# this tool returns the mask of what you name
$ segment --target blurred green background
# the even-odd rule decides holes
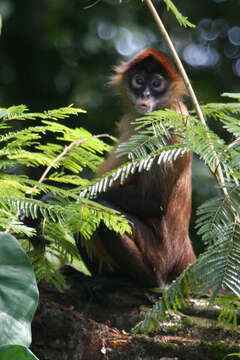
[[[3,18],[3,27],[0,42],[0,102],[3,107],[25,103],[32,111],[41,111],[71,104],[86,109],[88,113],[81,118],[82,122],[78,124],[95,133],[109,132],[114,134],[115,125],[122,113],[121,103],[113,95],[110,89],[105,85],[108,77],[112,72],[113,65],[128,59],[144,47],[154,47],[166,51],[166,47],[146,6],[141,0],[125,0],[121,2],[116,0],[100,1],[94,4],[95,0],[1,0],[0,5],[0,12]],[[154,2],[181,57],[192,82],[200,103],[224,101],[219,95],[224,92],[240,92],[240,0],[177,0],[174,5],[197,26],[193,29],[181,28],[172,14],[167,11],[161,0]],[[193,169],[193,222],[196,207],[216,193],[215,185],[207,170],[199,160],[195,159]],[[195,247],[199,251],[201,246],[192,226],[191,231]],[[218,124],[210,124],[223,136],[225,136]]]

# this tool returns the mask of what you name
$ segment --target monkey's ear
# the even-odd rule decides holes
[[[107,81],[107,86],[118,88],[122,86],[121,85],[123,81],[124,74],[126,73],[129,68],[129,67],[127,62],[123,62],[119,65],[114,67],[113,69],[115,73],[111,76],[110,77],[108,83]]]

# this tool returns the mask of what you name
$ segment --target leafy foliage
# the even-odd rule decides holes
[[[101,162],[103,153],[112,148],[102,141],[100,137],[110,137],[106,135],[93,135],[83,128],[77,128],[73,129],[60,122],[70,115],[77,115],[85,111],[76,109],[71,106],[41,113],[29,113],[24,105],[0,109],[1,126],[0,145],[0,228],[16,235],[22,242],[25,249],[29,251],[38,281],[43,278],[54,282],[59,289],[63,283],[63,278],[56,270],[56,262],[61,264],[67,261],[76,261],[81,270],[86,271],[85,267],[79,258],[79,254],[72,234],[80,233],[83,242],[92,250],[88,240],[102,220],[108,227],[118,232],[130,231],[130,227],[125,219],[118,213],[87,199],[79,197],[79,192],[91,182],[80,174],[84,171],[95,171]],[[42,227],[38,232],[43,234],[48,244],[45,248],[33,251],[31,244],[26,236],[31,237],[37,235],[34,227],[24,225],[20,220],[22,214],[35,220],[41,215],[44,219]],[[25,168],[38,168],[43,165],[45,169],[39,180],[33,179],[26,175],[14,175],[14,173],[24,172]],[[38,121],[37,126],[31,126],[13,132],[10,125],[12,120],[25,120]],[[50,191],[56,200],[47,203],[35,199]],[[48,137],[55,137],[54,142],[48,142]]]
[[[1,346],[0,347],[0,356],[1,360],[17,360],[15,359],[22,360],[38,360],[38,359],[27,347],[19,345],[3,345]]]
[[[165,4],[166,2],[167,9],[172,11],[178,21],[181,26],[194,28],[195,26],[195,25],[188,21],[188,18],[183,16],[179,11],[171,0],[164,0]]]
[[[238,184],[240,175],[239,162],[239,125],[237,119],[240,112],[240,103],[210,104],[201,107],[206,117],[220,121],[233,138],[232,142],[228,144],[209,128],[198,121],[194,112],[187,118],[171,110],[157,111],[143,118],[136,120],[137,133],[118,148],[118,156],[128,155],[129,159],[127,163],[107,174],[101,179],[88,180],[81,176],[83,169],[95,170],[102,161],[101,155],[111,148],[99,138],[106,135],[93,135],[81,128],[72,129],[49,118],[57,119],[75,111],[71,107],[41,114],[27,114],[25,108],[2,109],[4,132],[12,118],[42,118],[42,125],[21,130],[21,136],[17,138],[18,132],[10,132],[3,135],[0,150],[0,164],[2,169],[9,168],[9,161],[37,168],[40,163],[45,164],[46,169],[38,182],[25,176],[16,176],[2,170],[0,182],[6,181],[4,192],[0,190],[0,195],[2,207],[0,221],[2,227],[23,237],[26,247],[26,234],[30,236],[34,235],[34,229],[25,226],[19,222],[18,215],[22,212],[34,219],[41,213],[44,218],[42,225],[42,233],[49,243],[45,248],[31,253],[38,280],[44,278],[53,281],[59,289],[63,281],[61,277],[56,271],[56,258],[61,264],[75,259],[79,256],[72,234],[80,233],[81,241],[91,255],[92,249],[91,236],[102,220],[108,228],[121,233],[131,230],[130,226],[120,214],[91,200],[100,192],[105,190],[115,181],[120,178],[123,183],[130,173],[149,170],[155,159],[159,165],[167,161],[173,161],[187,151],[194,152],[203,160],[213,174],[220,165],[223,170],[224,183],[219,183],[219,198],[209,200],[199,208],[196,227],[207,247],[207,251],[164,291],[164,296],[156,303],[143,322],[137,326],[135,330],[148,332],[158,328],[166,310],[179,309],[188,295],[190,287],[195,295],[201,295],[214,287],[211,302],[215,300],[220,288],[230,289],[236,296],[240,296],[239,267],[239,256],[240,252],[239,241],[239,212],[240,194]],[[49,191],[53,192],[55,200],[46,204],[36,199],[23,197],[25,193],[38,196]],[[58,134],[54,143],[40,143],[41,134]],[[232,308],[226,306],[221,318],[235,319]],[[170,146],[168,141],[171,136],[176,136],[176,143]],[[14,189],[15,197],[10,196]],[[62,184],[69,186],[63,189]]]
[[[164,296],[158,301],[142,323],[136,327],[136,331],[144,331],[148,332],[158,328],[165,311],[169,309],[178,309],[186,297],[190,287],[195,295],[199,296],[214,288],[211,297],[211,302],[215,301],[218,291],[222,288],[230,290],[239,297],[240,293],[240,284],[239,280],[240,268],[240,241],[239,214],[240,194],[238,185],[240,172],[239,163],[239,131],[240,127],[238,119],[240,112],[240,103],[230,103],[228,104],[209,104],[202,107],[205,116],[221,122],[223,126],[233,136],[233,140],[229,145],[209,128],[198,121],[194,112],[186,120],[182,115],[169,110],[157,111],[144,118],[136,120],[139,133],[135,135],[126,143],[119,146],[118,151],[119,155],[128,155],[132,161],[113,172],[110,176],[120,177],[123,182],[129,172],[145,170],[150,169],[154,158],[158,157],[158,163],[161,164],[167,161],[173,161],[186,151],[194,152],[203,160],[213,174],[215,174],[217,167],[221,166],[223,170],[224,183],[218,183],[220,196],[210,200],[199,208],[196,226],[205,243],[208,247],[205,253],[193,264],[174,282],[164,292]],[[172,128],[176,137],[179,141],[173,145],[166,145],[165,139],[172,135]],[[234,319],[233,315],[229,316],[229,309],[225,308],[221,316]],[[97,192],[103,185],[103,180],[95,184],[96,188],[91,190]],[[224,186],[226,191],[222,191]]]
[[[8,345],[20,344],[25,346],[29,346],[31,342],[31,322],[38,303],[38,291],[34,273],[28,258],[24,251],[15,238],[9,234],[0,233],[0,279],[1,277],[0,290],[1,297],[0,306],[1,326],[0,341],[0,345]],[[4,353],[0,346],[0,358],[6,358],[1,355]]]
[[[236,329],[237,325],[237,310],[239,310],[240,309],[240,305],[239,298],[231,294],[230,295],[228,294],[229,295],[220,296],[216,299],[215,303],[220,306],[223,307],[223,311],[220,314],[218,320],[222,322],[222,320],[226,322],[226,319],[230,324],[231,322]]]
[[[151,310],[147,312],[144,320],[138,324],[136,326],[133,330],[134,333],[140,332],[149,333],[158,330],[161,322],[165,319],[167,311],[172,310],[176,311],[180,309],[185,302],[185,298],[189,297],[190,289],[189,285],[191,280],[192,266],[194,265],[190,265],[178,278],[175,282],[174,280],[171,285],[165,290],[163,288],[163,294],[159,299],[153,306]]]

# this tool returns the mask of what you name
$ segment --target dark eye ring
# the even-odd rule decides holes
[[[143,84],[143,80],[141,78],[137,78],[136,81],[136,82],[138,85],[142,85]]]
[[[167,85],[166,79],[162,76],[160,75],[156,75],[152,81],[152,86],[155,91],[160,92],[164,91]]]
[[[141,76],[137,74],[138,75],[135,75],[132,79],[132,86],[135,88],[141,88],[143,86],[144,82],[144,78]]]
[[[159,88],[161,85],[161,81],[159,80],[154,80],[152,84],[154,86],[152,87]]]

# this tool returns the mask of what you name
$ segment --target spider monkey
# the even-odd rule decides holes
[[[132,234],[125,234],[121,236],[101,225],[93,237],[94,252],[92,260],[88,255],[80,240],[75,238],[82,258],[93,275],[99,274],[99,264],[102,264],[102,274],[109,273],[109,268],[114,269],[115,273],[133,280],[134,286],[139,287],[160,287],[176,278],[191,263],[195,260],[195,256],[188,233],[191,210],[191,173],[192,153],[186,153],[173,162],[169,162],[159,165],[155,162],[149,171],[145,171],[129,175],[123,186],[117,180],[108,191],[100,194],[96,200],[106,206],[120,211],[129,221],[132,226]],[[128,62],[124,62],[115,68],[115,73],[111,78],[109,84],[118,90],[125,106],[125,113],[120,122],[119,127],[120,134],[119,144],[126,141],[136,133],[133,121],[151,111],[168,108],[181,113],[183,118],[189,114],[181,99],[186,93],[184,83],[176,71],[169,57],[163,52],[153,49],[145,49]],[[128,160],[126,156],[116,157],[116,147],[103,164],[95,176],[100,177],[106,172],[115,169]],[[175,143],[181,140],[173,133],[169,143]],[[41,200],[47,202],[52,199],[52,194],[48,194]],[[115,279],[108,285],[101,284],[99,288],[114,285]],[[30,222],[32,227],[32,220],[25,217],[24,223]],[[36,236],[36,247],[39,246],[39,236]]]
[[[119,235],[101,225],[93,237],[94,247],[94,254],[91,260],[85,254],[83,258],[92,274],[96,274],[99,269],[99,263],[103,260],[119,274],[132,279],[135,283],[145,287],[157,287],[176,278],[191,263],[195,260],[195,256],[188,233],[191,210],[191,173],[192,153],[186,153],[173,162],[169,162],[159,165],[155,162],[149,171],[145,171],[129,175],[123,186],[117,180],[110,189],[98,197],[96,200],[108,207],[121,211],[132,225],[132,234]],[[111,78],[109,84],[118,89],[124,103],[125,113],[120,122],[119,128],[120,132],[119,144],[128,140],[136,131],[132,122],[136,119],[151,111],[168,108],[183,114],[183,121],[188,112],[181,98],[187,93],[183,81],[176,71],[169,57],[163,52],[150,48],[138,53],[132,60],[123,63],[115,68],[115,73]],[[105,172],[115,169],[128,160],[125,156],[116,157],[116,147],[100,168],[96,176],[101,177]],[[169,142],[173,144],[181,140],[174,133]],[[109,271],[108,267],[103,263],[102,270],[104,274]],[[82,255],[84,251],[79,240],[78,246]]]

